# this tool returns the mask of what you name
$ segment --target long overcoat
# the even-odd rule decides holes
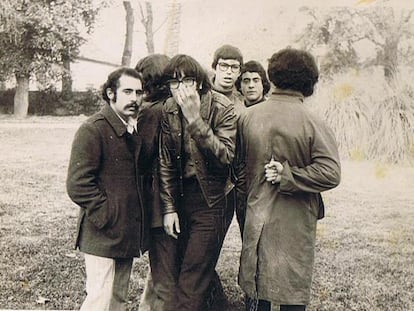
[[[83,123],[75,135],[72,148],[67,178],[67,191],[69,196],[80,208],[77,231],[76,246],[83,252],[99,256],[113,258],[127,258],[140,256],[148,247],[151,203],[148,196],[151,192],[152,182],[152,164],[156,159],[157,149],[156,136],[158,123],[153,122],[156,118],[151,115],[151,111],[137,120],[138,135],[129,135],[124,124],[109,105],[105,105],[101,110]]]
[[[280,91],[271,95],[267,101],[248,108],[242,114],[239,120],[238,129],[239,148],[237,154],[239,182],[247,195],[246,223],[244,229],[239,278],[239,284],[249,296],[270,301],[275,304],[287,304],[306,305],[309,301],[314,255],[317,219],[323,216],[323,205],[320,192],[333,188],[338,185],[340,178],[340,165],[337,147],[332,131],[320,120],[308,111],[302,102],[303,98],[300,93]],[[282,163],[284,167],[280,184],[272,184],[264,179],[264,166],[273,158]]]

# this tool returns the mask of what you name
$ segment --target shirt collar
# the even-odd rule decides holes
[[[128,133],[132,134],[134,130],[137,132],[137,117],[129,117],[127,122],[119,115],[117,111],[114,110],[115,113],[121,121],[125,126],[127,130]]]

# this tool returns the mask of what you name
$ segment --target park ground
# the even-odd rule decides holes
[[[0,309],[76,310],[84,297],[84,269],[82,255],[73,249],[78,209],[65,194],[65,181],[71,143],[75,132],[84,117],[30,117],[24,120],[17,120],[0,114]],[[375,162],[342,160],[343,172],[340,186],[324,194],[327,209],[325,218],[319,222],[316,259],[311,301],[308,311],[383,311],[401,311],[414,310],[414,167]],[[217,268],[230,301],[231,311],[242,310],[243,293],[237,284],[238,261],[241,245],[237,225],[234,221],[225,242]],[[136,311],[147,271],[148,258],[146,254],[134,264],[129,296],[129,311]]]

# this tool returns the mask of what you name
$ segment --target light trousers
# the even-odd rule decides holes
[[[127,304],[128,289],[133,262],[133,258],[108,258],[96,256],[88,254],[84,254],[86,271],[86,289],[87,295],[79,311],[125,311]]]
[[[153,311],[154,309],[154,305],[157,299],[157,296],[154,290],[154,285],[153,283],[151,270],[149,268],[146,279],[143,293],[142,293],[139,305],[139,311]]]

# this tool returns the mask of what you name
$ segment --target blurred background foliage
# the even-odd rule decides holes
[[[324,118],[335,132],[342,157],[356,160],[360,159],[377,160],[395,163],[413,163],[414,151],[413,133],[414,125],[414,85],[413,78],[414,8],[392,6],[390,1],[385,0],[367,1],[360,0],[355,6],[302,6],[297,8],[295,18],[304,23],[302,28],[291,35],[290,46],[307,50],[315,56],[320,69],[320,79],[315,94],[309,99],[311,108]],[[28,113],[39,115],[90,115],[100,107],[99,90],[92,88],[80,92],[71,90],[71,74],[70,65],[79,55],[79,49],[85,42],[86,34],[92,32],[101,7],[111,5],[111,1],[73,0],[69,1],[35,0],[31,2],[6,0],[0,3],[0,41],[3,47],[0,52],[0,113],[15,114],[23,91],[28,93]],[[148,43],[154,34],[151,23],[153,13],[150,2],[140,2],[140,10],[134,13],[142,19]],[[175,47],[179,51],[180,5],[184,7],[187,2],[173,1],[176,10],[171,10],[173,30],[169,32]],[[21,84],[23,75],[25,80],[36,80],[38,91],[29,91],[27,84]],[[14,77],[16,85],[8,90],[5,81]],[[278,42],[278,37],[265,39]],[[280,9],[280,16],[287,13]],[[276,32],[267,34],[276,37]]]

